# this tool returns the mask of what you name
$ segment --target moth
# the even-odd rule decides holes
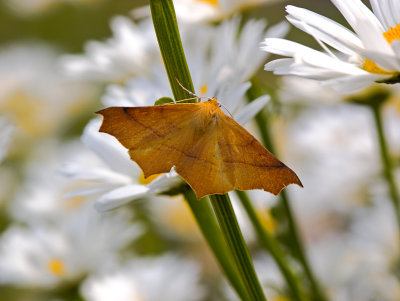
[[[276,195],[285,187],[290,184],[303,185],[295,173],[273,155],[245,129],[222,111],[216,98],[210,98],[206,101],[194,103],[180,103],[138,107],[110,107],[96,113],[103,115],[103,121],[99,131],[115,136],[121,144],[128,149],[131,159],[137,163],[143,171],[145,178],[155,174],[169,172],[173,166],[176,171],[191,187],[195,192],[198,199],[211,194],[223,194],[235,189],[241,190],[262,189]]]

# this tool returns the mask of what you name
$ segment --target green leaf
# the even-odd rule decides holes
[[[172,98],[168,97],[163,97],[159,98],[158,100],[156,100],[154,105],[161,105],[170,103],[174,103],[174,100]]]

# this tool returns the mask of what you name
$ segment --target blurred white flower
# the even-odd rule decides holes
[[[322,86],[317,82],[313,80],[305,78],[300,77],[288,76],[283,76],[281,79],[281,86],[278,91],[279,98],[285,106],[294,105],[300,105],[305,106],[325,104],[333,104],[337,103],[341,100],[342,96],[334,90],[326,86]]]
[[[96,119],[91,121],[86,127],[81,140],[90,151],[87,157],[78,161],[77,158],[66,163],[60,170],[62,174],[73,179],[82,186],[80,189],[74,190],[65,195],[65,197],[87,197],[96,199],[96,208],[100,211],[107,211],[123,205],[134,200],[153,197],[183,183],[180,177],[173,171],[167,174],[163,174],[156,178],[144,179],[141,171],[137,164],[131,161],[126,149],[112,136],[98,132],[100,125],[100,120]]]
[[[85,55],[66,55],[61,60],[61,64],[67,75],[81,79],[98,81],[103,83],[122,82],[131,77],[139,75],[142,76],[146,74],[150,64],[154,60],[161,60],[151,19],[146,19],[140,22],[135,23],[125,17],[119,16],[113,18],[110,24],[113,36],[104,42],[90,41],[85,44]]]
[[[0,116],[0,162],[5,158],[8,148],[10,142],[12,137],[12,134],[14,130],[14,126],[10,123],[4,117]]]
[[[346,231],[339,234],[328,236],[314,244],[310,245],[311,258],[319,278],[324,284],[332,300],[336,301],[359,300],[373,300],[392,301],[400,299],[400,289],[395,274],[396,267],[399,251],[398,240],[396,232],[396,224],[389,201],[383,199],[380,193],[373,205],[365,208],[360,208]]]
[[[223,80],[231,76],[238,79],[240,83],[250,79],[261,66],[268,55],[256,48],[265,37],[282,37],[287,33],[289,28],[287,22],[282,22],[275,25],[266,30],[266,24],[264,20],[257,20],[251,19],[247,21],[241,26],[241,17],[236,17],[229,20],[224,21],[217,25],[198,24],[181,26],[182,40],[190,70],[195,84],[196,91],[200,91],[203,96],[207,92],[202,81],[214,81],[218,86],[218,81]]]
[[[157,199],[151,199],[148,204],[149,212],[149,217],[163,236],[176,240],[183,240],[187,242],[199,242],[203,244],[204,240],[190,208],[182,195],[174,197],[165,197]],[[196,246],[196,248],[204,247],[204,243],[202,246]]]
[[[392,92],[392,96],[390,100],[386,104],[384,107],[384,114],[381,119],[385,122],[384,126],[386,133],[389,147],[392,153],[392,158],[400,158],[400,131],[398,130],[400,127],[400,90],[398,85],[393,85],[391,90]]]
[[[81,287],[81,294],[89,301],[106,301],[110,300],[119,301],[130,301],[134,300],[149,301],[157,301],[161,300],[170,301],[191,301],[202,300],[204,294],[204,290],[200,285],[200,271],[198,266],[194,262],[177,255],[168,254],[159,257],[147,258],[137,258],[127,262],[123,263],[119,266],[106,269],[97,275],[91,277],[85,281]]]
[[[281,146],[284,150],[283,156],[289,165],[296,166],[296,170],[304,185],[304,190],[291,190],[295,206],[308,240],[316,240],[325,235],[327,231],[336,231],[345,224],[347,217],[355,213],[359,207],[367,202],[375,181],[379,177],[380,167],[379,154],[375,144],[373,119],[367,107],[343,103],[330,106],[314,106],[302,112],[287,128],[286,137]]]
[[[260,5],[273,3],[279,0],[174,0],[175,11],[178,19],[187,22],[207,22],[222,20],[247,9],[253,8]]]
[[[82,147],[74,142],[68,143],[54,142],[50,144],[47,140],[37,152],[23,172],[25,180],[23,184],[19,187],[18,192],[9,204],[10,216],[16,224],[11,223],[0,239],[0,283],[24,286],[33,286],[50,287],[70,281],[79,281],[81,277],[97,269],[105,259],[111,259],[117,257],[119,252],[144,232],[141,224],[132,222],[132,213],[128,211],[121,211],[110,214],[100,214],[93,210],[93,200],[78,198],[63,199],[63,194],[72,189],[71,182],[64,178],[56,175],[56,168],[60,165],[61,160],[81,153]]]
[[[93,105],[97,91],[91,86],[67,78],[61,74],[57,66],[57,53],[49,46],[42,44],[18,44],[0,48],[0,114],[3,115],[15,125],[15,141],[16,148],[11,147],[9,151],[26,152],[32,150],[32,146],[38,145],[38,138],[48,137],[63,129],[74,118],[85,112]]]
[[[260,97],[249,105],[245,106],[245,93],[251,84],[246,82],[257,70],[266,56],[258,51],[253,51],[252,46],[258,45],[264,35],[284,35],[287,29],[286,25],[282,23],[271,28],[268,32],[264,32],[265,22],[251,20],[246,23],[239,35],[240,27],[240,18],[235,18],[215,26],[206,25],[200,26],[185,26],[182,31],[182,39],[189,67],[191,71],[196,93],[201,97],[216,97],[235,117],[238,122],[244,124],[253,117],[268,102],[269,96]],[[108,106],[136,106],[153,105],[155,100],[163,96],[172,97],[168,80],[164,70],[164,66],[161,60],[152,65],[146,76],[137,77],[128,81],[126,87],[115,85],[109,86],[102,102]],[[203,42],[198,43],[199,39]]]
[[[113,36],[105,42],[90,41],[86,45],[84,55],[67,55],[62,58],[61,63],[65,72],[71,76],[83,79],[99,81],[105,83],[123,83],[128,79],[136,76],[143,77],[149,76],[149,71],[153,63],[162,64],[162,60],[159,50],[151,19],[147,18],[139,22],[135,23],[124,17],[119,16],[114,18],[111,23]],[[219,26],[181,24],[182,39],[187,56],[192,58],[192,65],[205,64],[204,57],[210,52],[211,57],[203,68],[208,68],[207,75],[213,75],[212,79],[216,80],[216,76],[223,77],[233,73],[242,74],[242,80],[248,80],[265,60],[266,54],[256,49],[265,36],[270,37],[280,37],[286,34],[288,27],[286,23],[279,23],[265,32],[265,22],[252,20],[247,21],[240,30],[240,17],[222,22]],[[199,77],[204,78],[204,74],[198,74],[192,72],[194,78]]]
[[[67,282],[78,281],[86,275],[96,270],[106,261],[118,257],[117,253],[143,233],[141,225],[130,223],[131,215],[124,210],[107,215],[99,215],[88,202],[72,215],[67,215],[56,222],[45,222],[45,221],[30,223],[29,228],[23,228],[19,226],[12,226],[7,229],[0,238],[0,283],[20,286],[45,287],[50,288]]]
[[[290,57],[288,58],[275,60],[266,64],[265,69],[272,71],[276,74],[290,74],[317,80],[324,84],[331,86],[341,93],[351,93],[366,87],[377,81],[387,80],[398,76],[400,69],[399,43],[400,38],[399,27],[400,20],[399,7],[397,1],[387,1],[369,0],[373,9],[373,13],[359,0],[331,0],[341,12],[355,32],[354,33],[338,23],[308,10],[289,5],[286,9],[288,13],[287,19],[295,26],[313,36],[326,52],[321,52],[291,41],[273,38],[267,38],[264,42],[262,49],[268,52]],[[334,53],[327,47],[329,46],[337,50],[339,54]]]
[[[49,12],[61,4],[69,3],[74,4],[95,4],[101,2],[105,0],[28,0],[30,1],[22,0],[4,0],[4,4],[16,15],[23,17],[32,17],[40,15]]]
[[[24,182],[20,183],[15,195],[9,203],[10,214],[15,219],[24,223],[36,223],[42,221],[46,221],[57,222],[70,216],[76,214],[85,203],[83,199],[75,198],[64,199],[63,195],[70,190],[75,188],[71,182],[56,174],[61,161],[66,160],[70,157],[87,157],[86,153],[82,152],[82,145],[77,141],[73,141],[68,143],[64,143],[54,140],[44,140],[37,149],[32,152],[30,159],[23,168]]]

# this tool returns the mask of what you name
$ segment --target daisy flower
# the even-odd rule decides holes
[[[9,226],[0,237],[0,283],[12,285],[49,288],[64,284],[70,281],[77,281],[103,264],[104,258],[116,258],[121,250],[140,236],[144,231],[143,224],[132,221],[132,211],[124,210],[106,214],[100,214],[93,210],[93,200],[80,198],[63,198],[64,194],[72,189],[71,182],[63,177],[57,176],[56,170],[61,160],[81,152],[82,148],[75,142],[63,143],[55,142],[51,143],[47,141],[32,159],[23,170],[24,178],[23,184],[18,187],[16,195],[9,202],[7,207],[9,216],[12,221]]]
[[[182,185],[182,181],[174,171],[157,177],[152,177],[149,179],[144,179],[143,174],[137,164],[130,160],[126,149],[120,145],[114,137],[98,132],[101,123],[99,119],[94,119],[87,125],[81,138],[89,153],[85,158],[74,158],[74,161],[68,161],[58,170],[61,174],[74,180],[75,184],[82,186],[66,194],[65,197],[69,198],[73,197],[88,198],[94,199],[96,209],[100,211],[105,211],[113,209],[135,200],[139,199],[155,197],[160,193],[168,191],[172,188],[177,186]]]
[[[257,7],[257,6],[274,3],[281,0],[174,0],[174,8],[178,21],[186,23],[208,23],[221,21],[241,12]],[[137,19],[149,16],[151,14],[149,6],[143,6],[132,10],[132,16]]]
[[[66,55],[62,57],[60,63],[65,73],[72,77],[104,83],[117,82],[121,83],[133,76],[146,74],[148,68],[151,61],[155,59],[161,59],[153,26],[151,19],[149,18],[137,23],[133,22],[126,17],[119,16],[112,18],[110,26],[113,36],[104,42],[90,41],[85,44],[85,53],[82,55]]]
[[[50,12],[63,4],[89,5],[93,4],[97,4],[102,2],[106,0],[32,0],[28,1],[22,0],[4,0],[5,6],[9,8],[15,15],[22,17],[33,17]]]
[[[277,2],[277,0],[175,0],[174,3],[176,13],[178,19],[188,22],[216,21],[228,18],[236,13],[261,5],[269,3]]]
[[[202,300],[204,294],[204,290],[200,285],[200,268],[193,262],[180,256],[170,254],[166,254],[158,257],[148,258],[136,258],[117,266],[107,268],[94,275],[85,281],[81,287],[81,293],[87,301],[104,301],[108,300],[123,301],[137,300],[148,301],[156,301],[160,300],[171,301],[193,301]]]
[[[354,32],[334,21],[308,10],[290,5],[286,7],[288,14],[287,19],[295,26],[313,36],[323,48],[324,52],[315,50],[301,44],[282,39],[272,38],[266,38],[261,48],[268,52],[288,57],[283,59],[277,59],[266,64],[265,69],[280,75],[294,75],[318,80],[322,83],[330,86],[344,94],[354,92],[364,88],[375,82],[397,82],[399,78],[400,66],[400,17],[398,1],[390,0],[370,0],[373,12],[360,0],[331,0],[340,11],[352,28]]]
[[[0,114],[6,117],[15,127],[14,135],[15,143],[10,146],[10,150],[25,155],[32,150],[42,142],[41,138],[49,138],[70,126],[71,121],[90,109],[94,102],[98,92],[93,86],[73,80],[61,74],[58,65],[58,54],[53,48],[46,44],[21,43],[8,45],[0,49],[0,78],[1,82],[0,91]]]
[[[66,55],[60,59],[60,63],[65,73],[71,77],[105,83],[124,83],[127,79],[137,76],[147,76],[152,62],[157,61],[162,62],[151,18],[146,18],[138,22],[133,22],[127,18],[118,15],[111,22],[111,28],[113,36],[104,42],[90,41],[85,46],[85,53],[81,55]],[[207,66],[213,70],[217,69],[223,64],[238,72],[243,72],[243,78],[248,79],[260,66],[266,58],[266,54],[256,50],[263,37],[282,37],[287,33],[288,27],[286,22],[279,23],[265,31],[266,24],[262,21],[249,20],[240,28],[240,18],[234,18],[215,26],[204,24],[189,24],[183,23],[180,29],[186,54],[199,53],[207,48],[212,52],[213,62]]]
[[[309,245],[312,260],[320,280],[323,282],[329,293],[331,300],[378,300],[392,301],[400,299],[400,290],[396,273],[396,266],[398,258],[399,247],[396,235],[395,219],[390,217],[393,211],[387,202],[382,202],[382,198],[380,194],[369,207],[360,208],[348,228],[339,234],[327,236],[323,239]]]
[[[306,237],[310,241],[316,240],[325,235],[327,231],[333,232],[340,230],[345,220],[352,216],[367,201],[379,173],[379,159],[373,137],[367,129],[374,129],[367,108],[344,103],[331,106],[321,105],[312,107],[303,111],[298,117],[294,119],[287,129],[287,140],[283,142],[284,154],[286,161],[298,166],[306,192],[293,191],[292,197],[299,202],[294,202]]]
[[[55,222],[38,221],[29,223],[29,227],[11,226],[0,236],[0,283],[26,287],[33,287],[52,288],[69,282],[80,281],[82,277],[95,271],[104,263],[104,259],[112,260],[118,257],[118,252],[131,243],[143,233],[143,227],[139,224],[130,223],[131,215],[126,211],[121,211],[106,215],[101,215],[92,209],[92,205],[87,203],[77,211],[62,218]]]

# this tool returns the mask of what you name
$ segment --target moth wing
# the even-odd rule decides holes
[[[215,123],[210,117],[204,124],[203,133],[197,135],[198,139],[191,147],[186,149],[186,153],[194,155],[193,157],[184,157],[176,166],[177,171],[191,186],[199,198],[209,194],[223,194],[236,188],[240,190],[263,189],[276,195],[285,187],[290,184],[302,185],[296,174],[273,155],[239,124],[219,110]]]
[[[241,190],[262,189],[276,195],[285,187],[291,184],[297,184],[302,187],[302,183],[294,172],[272,154],[245,129],[232,119],[224,115],[219,124],[219,130],[218,143],[219,153],[228,173],[228,177],[235,188]]]
[[[124,147],[128,148],[131,159],[137,163],[143,171],[145,177],[155,174],[167,172],[178,162],[183,155],[184,158],[186,145],[190,145],[195,139],[193,130],[191,130],[190,124],[195,115],[198,110],[198,104],[175,104],[171,105],[166,105],[143,107],[112,107],[96,112],[103,115],[103,122],[99,131],[113,135]]]

